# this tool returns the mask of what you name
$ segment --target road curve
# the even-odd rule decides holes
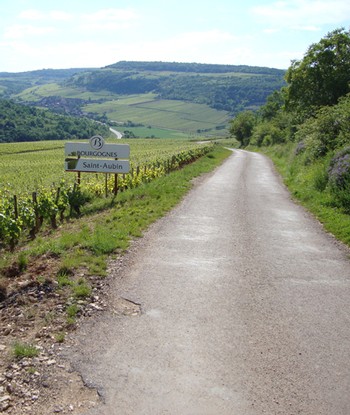
[[[117,139],[121,139],[123,136],[123,134],[119,131],[112,128],[109,128],[110,131],[114,134],[115,134]]]
[[[233,155],[213,173],[201,180],[176,209],[152,226],[134,252],[126,257],[122,268],[111,270],[115,277],[110,298],[111,309],[89,321],[80,328],[69,356],[88,384],[97,386],[105,402],[88,414],[109,415],[198,415],[350,415],[350,272],[349,251],[323,231],[319,223],[292,201],[267,159],[261,155],[244,151],[234,151]]]

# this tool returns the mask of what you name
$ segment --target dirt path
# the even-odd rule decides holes
[[[350,411],[350,274],[349,251],[323,232],[321,226],[290,199],[288,193],[273,172],[270,162],[260,155],[238,150],[218,169],[202,181],[169,216],[155,224],[133,252],[124,259],[124,266],[113,271],[115,279],[110,295],[110,310],[85,323],[77,333],[75,347],[65,352],[87,384],[97,387],[104,401],[100,406],[90,411],[89,415],[163,414],[178,415],[274,415],[348,415]]]

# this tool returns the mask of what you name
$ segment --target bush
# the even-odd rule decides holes
[[[346,147],[335,155],[331,161],[328,171],[330,188],[332,194],[340,206],[340,207],[344,208],[347,213],[350,213],[350,147]]]
[[[263,121],[255,126],[253,132],[252,137],[250,141],[250,144],[258,146],[267,146],[275,144],[285,142],[284,132],[276,125],[270,121]]]
[[[231,135],[235,137],[239,141],[240,145],[244,147],[248,145],[254,126],[256,122],[256,118],[255,114],[251,111],[244,111],[240,113],[231,121],[230,130]]]

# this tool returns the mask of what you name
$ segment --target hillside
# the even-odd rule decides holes
[[[238,112],[245,109],[255,110],[265,103],[266,99],[272,92],[281,88],[284,84],[285,71],[269,68],[244,66],[161,62],[131,62],[123,61],[98,69],[78,69],[56,70],[52,69],[14,74],[0,73],[0,97],[6,97],[27,105],[51,109],[62,114],[87,117],[112,124],[116,122],[123,132],[127,129],[131,134],[154,137],[168,136],[175,131],[187,137],[198,134],[210,136],[226,136],[229,120]],[[133,126],[148,127],[148,132],[144,129],[132,130]]]
[[[77,139],[90,137],[95,134],[109,134],[108,127],[100,123],[84,118],[59,115],[47,110],[17,104],[10,100],[0,99],[0,143],[5,143],[25,141],[60,140]]]
[[[8,98],[15,94],[22,92],[22,91],[35,85],[41,85],[53,82],[60,82],[70,77],[74,74],[83,71],[87,71],[88,69],[80,68],[76,68],[72,69],[46,69],[31,71],[14,73],[4,72],[0,72],[0,97],[4,98]],[[93,69],[89,69],[91,72]]]
[[[81,87],[93,92],[103,90],[118,94],[141,94],[153,92],[163,99],[182,100],[202,104],[206,104],[215,109],[228,111],[234,113],[244,108],[256,108],[265,103],[267,97],[275,90],[281,88],[284,84],[284,71],[276,69],[244,66],[203,64],[191,63],[147,62],[130,62],[122,61],[96,71],[81,72],[72,76],[65,84],[72,86]]]

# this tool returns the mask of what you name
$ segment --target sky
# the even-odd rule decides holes
[[[331,31],[340,28],[350,29],[350,4],[348,0],[187,0],[1,0],[0,9],[0,72],[18,72],[41,69],[82,68],[99,68],[124,60],[186,62],[262,66],[287,70],[293,60],[301,60],[310,45],[318,42]]]

